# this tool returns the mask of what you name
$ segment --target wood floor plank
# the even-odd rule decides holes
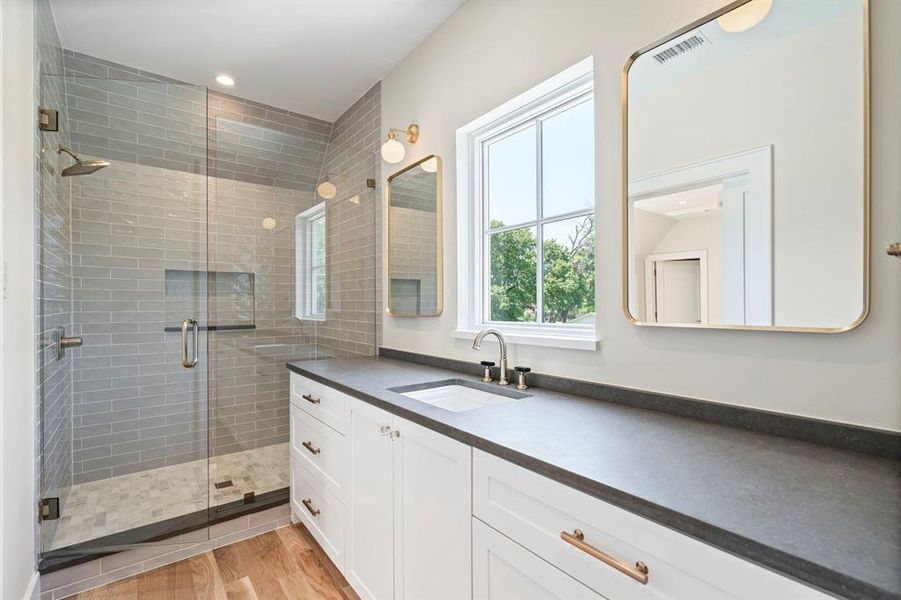
[[[333,585],[341,594],[340,598],[346,598],[349,600],[359,600],[358,596],[353,591],[347,581],[315,539],[303,524],[297,524],[282,529],[290,529],[290,532],[285,532],[285,535],[292,534],[301,539],[303,544],[311,549],[320,568],[326,573]],[[316,574],[316,570],[312,570],[307,574],[315,579]],[[312,569],[312,565],[307,564],[306,567]],[[344,591],[349,590],[350,594]]]
[[[273,532],[268,532],[236,544],[239,551],[239,557],[249,577],[258,596],[267,600],[287,600],[279,584],[279,579],[293,572],[296,568],[284,547],[278,535]]]
[[[305,575],[301,573],[294,573],[294,574],[281,578],[279,583],[285,596],[290,600],[305,600],[318,599],[319,597],[315,590],[309,583]]]
[[[239,579],[234,580],[225,585],[225,589],[228,600],[260,600],[256,593],[250,578],[245,576]]]
[[[314,541],[302,524],[284,526],[275,531],[280,538],[284,546],[291,552],[300,552],[313,550],[313,546],[310,542]]]
[[[69,598],[69,600],[359,600],[347,582],[309,532],[301,525],[285,527],[168,565]]]
[[[137,596],[137,582],[135,576],[130,578],[109,584],[95,589],[80,593],[72,597],[71,600],[136,600]]]
[[[173,564],[158,568],[140,575],[136,577],[137,596],[137,600],[175,600],[174,587],[175,589],[175,565]]]
[[[207,552],[201,555],[188,559],[192,575],[194,595],[197,600],[227,600],[225,589],[219,570],[212,552]]]
[[[243,542],[239,542],[235,544],[213,549],[213,555],[223,582],[226,585],[232,581],[244,578],[246,575],[246,570],[242,564],[238,547]]]

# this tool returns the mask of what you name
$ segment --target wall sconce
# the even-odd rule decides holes
[[[723,30],[730,33],[738,33],[751,29],[762,21],[768,14],[773,4],[773,0],[752,0],[724,14],[717,19],[718,23]]]
[[[337,193],[337,189],[335,185],[330,182],[328,174],[323,181],[318,185],[317,190],[318,195],[324,199],[328,200],[334,198]]]
[[[406,134],[408,142],[412,144],[418,140],[420,130],[418,124],[410,124],[406,130],[391,128],[388,133],[388,138],[381,148],[381,154],[383,159],[389,163],[399,163],[404,159],[405,153],[405,147],[397,138],[397,133]]]

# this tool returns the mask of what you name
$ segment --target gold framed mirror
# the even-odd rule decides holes
[[[637,325],[650,326],[840,333],[854,328],[867,317],[869,301],[870,225],[868,6],[866,0],[738,0],[631,55],[623,71],[623,309],[627,319]]]
[[[429,155],[388,177],[386,189],[387,224],[387,252],[388,274],[386,289],[386,313],[398,317],[438,317],[443,311],[442,211],[442,162],[439,156]]]

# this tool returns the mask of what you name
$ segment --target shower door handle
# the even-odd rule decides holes
[[[198,362],[197,351],[198,353],[198,333],[199,329],[197,321],[193,319],[185,319],[182,323],[181,336],[182,340],[182,365],[186,368],[192,368],[196,366]],[[189,325],[193,331],[193,349],[191,358],[189,359],[188,329]]]

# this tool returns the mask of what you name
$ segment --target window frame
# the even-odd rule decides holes
[[[455,337],[469,338],[482,327],[494,327],[503,331],[509,342],[572,349],[597,350],[597,323],[585,325],[540,322],[537,314],[535,322],[490,321],[490,251],[487,238],[497,232],[536,226],[536,243],[541,244],[542,232],[541,225],[580,216],[593,215],[597,232],[597,186],[595,186],[595,204],[593,208],[542,218],[542,212],[540,124],[538,128],[536,192],[537,211],[535,219],[496,230],[492,234],[488,229],[487,174],[487,142],[494,142],[584,102],[594,102],[593,66],[591,56],[467,125],[457,131],[457,187],[460,200],[458,207],[458,309]],[[536,248],[538,263],[536,267],[536,285],[543,284],[543,269],[540,250]],[[536,288],[537,312],[543,314],[543,289]],[[597,290],[595,302],[597,312]]]
[[[326,321],[326,307],[322,306],[322,312],[314,312],[314,269],[326,270],[327,266],[327,246],[325,250],[321,265],[313,265],[314,254],[313,247],[314,239],[313,228],[318,221],[322,221],[324,231],[327,225],[326,202],[320,202],[309,209],[299,214],[295,218],[296,246],[295,251],[295,317],[302,321]]]

